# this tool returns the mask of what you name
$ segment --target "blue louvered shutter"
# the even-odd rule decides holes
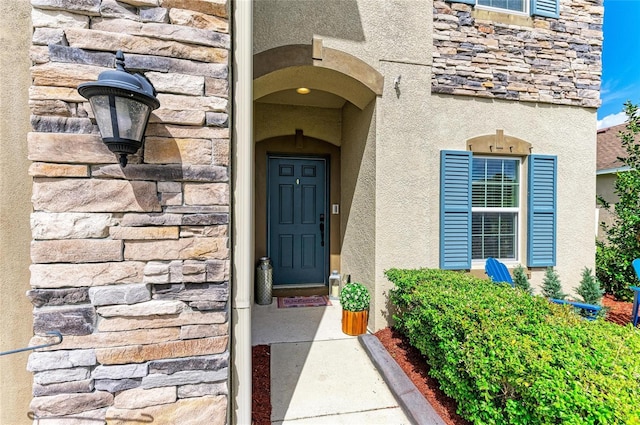
[[[451,3],[464,3],[474,5],[476,4],[476,0],[450,0]]]
[[[535,16],[541,16],[555,18],[559,18],[560,11],[559,0],[531,0],[531,14]]]
[[[472,157],[471,152],[463,151],[441,151],[440,214],[440,269],[470,269],[471,265],[471,168]]]
[[[527,266],[532,267],[543,267],[556,266],[556,242],[557,208],[556,194],[557,180],[557,156],[531,155],[528,160],[528,208],[527,247],[528,257]]]

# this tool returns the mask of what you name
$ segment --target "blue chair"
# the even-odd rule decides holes
[[[639,311],[640,297],[640,287],[636,286],[631,286],[630,289],[634,291],[634,297],[632,313],[632,322],[634,326],[637,326],[639,319],[638,315]],[[632,265],[635,271],[637,278],[640,279],[640,258],[633,260]]]
[[[488,257],[485,263],[485,272],[490,278],[494,283],[507,283],[513,287],[516,287],[509,272],[505,264],[491,257]]]
[[[590,321],[595,320],[598,316],[602,308],[601,306],[582,303],[557,299],[550,299],[551,302],[562,305],[570,305],[575,309],[583,311],[583,317]]]
[[[485,272],[491,279],[495,283],[507,283],[514,287],[515,285],[511,276],[505,264],[493,258],[489,257],[486,261],[485,266]],[[597,318],[602,307],[600,306],[576,302],[556,299],[550,299],[551,302],[562,305],[569,305],[578,310],[583,311],[583,316],[588,320],[594,320]],[[636,292],[636,300],[634,317],[637,319],[637,313],[638,307],[637,303],[638,297],[638,292]],[[637,264],[639,268],[635,270],[640,272],[640,258]]]

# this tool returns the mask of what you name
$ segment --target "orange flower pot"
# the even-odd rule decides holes
[[[343,310],[342,313],[342,332],[348,335],[355,336],[360,335],[366,333],[367,329],[368,319],[368,310],[358,311],[356,312]]]

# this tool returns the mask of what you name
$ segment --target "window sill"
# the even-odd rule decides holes
[[[477,5],[473,10],[471,14],[474,19],[494,22],[509,25],[514,25],[524,27],[529,27],[533,28],[533,19],[526,14],[521,14],[518,12],[510,12],[506,11],[502,12],[498,12],[494,10],[481,9]]]
[[[526,275],[529,280],[531,278],[531,274],[532,268],[527,267],[520,262],[515,260],[510,261],[502,261],[506,266],[508,270],[512,277],[514,269],[519,265],[523,267]],[[473,262],[472,267],[469,271],[470,274],[476,277],[484,278],[488,279],[484,268],[486,263],[482,262]]]

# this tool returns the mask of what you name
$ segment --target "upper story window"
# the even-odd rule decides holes
[[[528,1],[522,0],[476,0],[476,5],[479,6],[494,9],[512,12],[528,13]]]
[[[457,3],[466,3],[484,9],[495,10],[501,12],[517,14],[522,14],[555,18],[560,17],[560,0],[448,0]]]

